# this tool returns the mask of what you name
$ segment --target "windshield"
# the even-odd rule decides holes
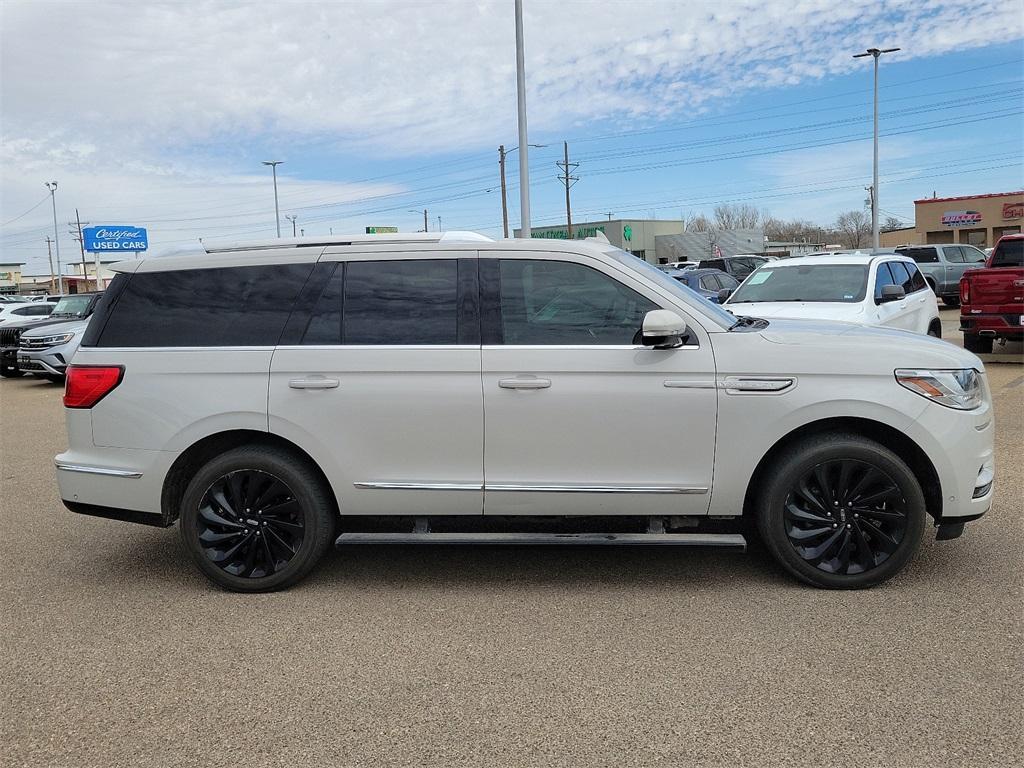
[[[845,264],[813,264],[779,266],[774,262],[758,269],[741,285],[729,299],[728,304],[756,302],[783,302],[788,301],[857,303],[865,298],[868,271],[866,266]]]
[[[51,316],[81,316],[88,308],[91,298],[90,296],[66,296],[58,301],[55,306]]]
[[[1019,239],[1003,240],[996,248],[992,257],[991,267],[1024,267],[1024,240]]]
[[[699,302],[695,302],[696,293],[652,264],[619,248],[611,247],[605,251],[625,266],[640,272],[664,289],[683,300],[688,305],[699,304],[700,311],[713,319],[727,329],[731,328],[737,324],[737,318],[717,305],[703,299]]]

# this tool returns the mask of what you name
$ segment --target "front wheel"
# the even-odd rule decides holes
[[[243,447],[226,452],[204,465],[190,482],[184,495],[180,512],[180,530],[185,547],[203,574],[219,586],[237,592],[268,592],[288,587],[307,576],[332,543],[335,513],[333,499],[322,477],[305,462],[289,453],[266,447]]]
[[[907,465],[892,451],[869,439],[854,434],[829,434],[811,438],[787,450],[775,463],[758,498],[757,520],[762,539],[777,561],[797,579],[820,588],[855,589],[869,587],[889,579],[906,565],[918,548],[926,521],[925,501],[919,483]]]
[[[0,369],[0,376],[7,378],[15,378],[24,376],[25,372],[17,368],[5,366],[1,366]]]

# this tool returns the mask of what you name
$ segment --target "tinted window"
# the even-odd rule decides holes
[[[632,345],[647,312],[659,308],[654,303],[613,279],[594,269],[576,263],[542,260],[501,260],[499,268],[501,319],[504,344],[570,345]]]
[[[928,284],[915,265],[904,263],[904,266],[910,274],[911,280],[911,292],[914,292],[928,288]]]
[[[11,310],[11,314],[26,316],[40,316],[49,315],[52,311],[52,305],[33,305],[25,307]]]
[[[897,281],[893,277],[887,263],[880,263],[876,269],[876,279],[874,293],[875,299],[880,299],[882,295],[882,289],[887,285],[898,285]]]
[[[699,268],[714,268],[724,270],[726,269],[726,265],[724,259],[711,259],[709,260],[703,260],[699,262]]]
[[[902,286],[905,293],[911,293],[911,278],[904,264],[900,262],[888,262],[895,284]]]
[[[107,347],[163,347],[270,346],[277,343],[296,296],[313,268],[311,264],[270,265],[144,273],[130,275],[106,311],[106,322],[99,334],[97,345]]]
[[[952,246],[944,248],[944,255],[947,262],[954,263],[963,263],[965,260],[962,249],[957,246]]]
[[[897,248],[896,252],[909,257],[919,264],[926,263],[935,263],[939,261],[939,257],[935,248]]]
[[[714,291],[719,290],[719,282],[716,276],[712,275],[706,275],[700,278],[700,287],[705,290]]]
[[[350,262],[345,265],[344,290],[342,301],[343,344],[362,345],[436,344],[453,345],[458,343],[458,261],[454,259],[438,260],[378,261]]]
[[[722,288],[731,289],[736,289],[739,285],[739,281],[732,276],[724,273],[716,276]]]
[[[985,253],[979,249],[972,246],[961,246],[961,250],[964,256],[965,263],[978,263],[983,262],[987,259]]]
[[[1024,240],[1020,239],[1005,240],[1004,238],[996,247],[992,255],[991,267],[1024,267]]]
[[[341,344],[342,336],[342,307],[344,264],[334,264],[317,302],[311,313],[308,325],[302,338],[302,343],[310,345],[334,345]]]

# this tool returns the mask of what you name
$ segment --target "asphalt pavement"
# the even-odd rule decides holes
[[[1024,756],[1024,589],[1024,367],[992,364],[988,370],[996,404],[998,476],[994,509],[956,541],[936,542],[930,528],[917,559],[893,581],[867,592],[827,592],[799,586],[761,554],[665,549],[370,547],[333,551],[309,580],[285,593],[249,596],[221,592],[199,576],[178,542],[177,528],[162,530],[72,515],[59,503],[51,457],[66,446],[59,387],[31,379],[0,381],[0,544],[0,762],[7,766],[731,766],[1014,766]]]

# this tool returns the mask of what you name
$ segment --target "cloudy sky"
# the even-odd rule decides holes
[[[44,272],[52,217],[44,182],[55,179],[63,260],[74,246],[65,226],[79,208],[83,221],[148,226],[153,251],[203,239],[269,236],[274,232],[272,185],[261,160],[280,159],[281,214],[294,214],[307,234],[361,230],[368,225],[422,226],[422,216],[409,211],[428,208],[431,224],[501,235],[496,146],[516,144],[513,0],[426,2],[61,2],[6,0],[0,4],[0,259],[29,262],[26,271]],[[574,191],[574,219],[620,216],[677,218],[728,201],[749,202],[776,215],[830,222],[838,212],[861,206],[870,178],[870,62],[850,55],[871,45],[904,49],[882,60],[882,210],[909,219],[917,197],[1013,190],[1023,187],[1021,161],[1024,16],[1019,0],[785,0],[718,0],[714,3],[525,1],[530,142],[549,145],[530,153],[534,225],[561,221],[565,203],[554,163],[567,139],[581,178]],[[509,169],[511,224],[519,223],[516,156]]]

